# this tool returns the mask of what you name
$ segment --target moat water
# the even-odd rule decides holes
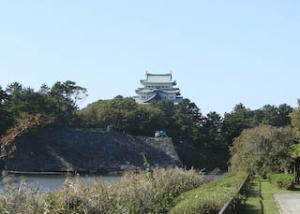
[[[80,179],[79,180],[88,184],[93,184],[96,180],[100,179],[107,182],[117,182],[120,178],[120,176],[94,175],[84,175],[76,176],[54,175],[27,175],[23,176],[17,175],[13,175],[15,176],[2,177],[1,180],[0,188],[0,192],[4,191],[6,185],[9,186],[16,187],[20,186],[21,183],[25,183],[26,186],[31,187],[32,187],[41,191],[53,191],[57,190],[63,186],[67,179],[68,180],[72,182],[72,181],[76,181],[76,179]]]
[[[1,181],[0,186],[0,192],[3,192],[5,190],[5,186],[7,186],[15,188],[19,187],[21,183],[27,187],[31,187],[34,189],[44,192],[57,190],[61,188],[67,180],[74,182],[78,180],[88,184],[93,184],[96,180],[100,179],[106,182],[110,182],[111,183],[119,181],[121,176],[119,175],[110,176],[106,175],[80,175],[75,176],[59,175],[11,175],[0,178]],[[212,179],[219,179],[223,177],[222,175],[206,175],[207,178]]]

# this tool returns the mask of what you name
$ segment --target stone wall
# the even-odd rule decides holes
[[[158,139],[153,138],[137,137],[120,133],[104,132],[100,130],[90,129],[84,129],[48,128],[20,137],[14,142],[16,146],[16,151],[12,157],[6,160],[6,170],[11,171],[38,172],[71,172],[94,173],[102,173],[116,171],[122,171],[132,167],[140,169],[144,168],[144,157],[152,166],[167,167],[174,167],[182,164],[181,163],[170,138]]]

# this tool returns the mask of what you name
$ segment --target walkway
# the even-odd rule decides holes
[[[281,214],[300,214],[300,187],[298,186],[292,191],[290,191],[279,189],[274,185],[270,184],[268,180],[264,180],[256,176],[252,181],[250,185],[250,189],[247,200],[242,209],[240,213],[243,214],[280,214],[279,207],[279,203],[282,211]]]
[[[280,210],[281,214],[300,214],[300,194],[287,193],[283,193],[281,194],[275,194],[274,197],[275,199],[278,203],[280,207]]]

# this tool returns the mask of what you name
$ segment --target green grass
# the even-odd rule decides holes
[[[264,180],[257,176],[254,179],[250,184],[249,197],[240,213],[243,214],[279,214],[278,210],[277,205],[273,197],[274,194],[281,193],[291,193],[300,192],[300,188],[298,187],[291,191],[287,190],[279,189],[276,185],[269,183],[269,181],[268,180]]]
[[[234,174],[226,174],[223,179],[213,181],[203,185],[191,191],[181,194],[175,201],[175,207],[169,211],[170,214],[180,214],[184,213],[189,214],[209,214],[218,213],[227,202],[233,197],[237,194],[240,186],[244,181],[247,175],[244,173]]]

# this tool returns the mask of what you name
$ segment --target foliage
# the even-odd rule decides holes
[[[290,120],[290,115],[293,109],[286,104],[282,104],[277,107],[272,105],[266,105],[261,108],[256,110],[252,110],[246,107],[242,104],[238,104],[231,113],[225,113],[224,118],[223,126],[222,127],[223,139],[227,144],[231,145],[232,141],[241,134],[242,130],[249,128],[253,128],[261,124],[269,125],[278,127],[282,127],[289,126],[291,121]]]
[[[33,191],[25,188],[20,188],[16,191],[9,189],[4,193],[0,195],[0,213],[59,213],[63,214],[76,213],[113,213],[117,214],[122,213],[165,213],[170,209],[173,199],[183,192],[193,189],[204,183],[205,179],[193,170],[187,171],[180,169],[155,169],[150,173],[145,172],[140,174],[128,173],[122,177],[120,181],[115,183],[106,183],[100,180],[96,181],[92,186],[78,181],[76,183],[66,182],[65,186],[60,190],[56,192],[41,193],[37,192],[33,194]]]
[[[161,101],[145,105],[139,105],[131,98],[126,98],[118,96],[110,100],[100,100],[91,104],[78,112],[78,102],[87,96],[87,90],[72,81],[66,81],[64,82],[56,82],[51,88],[44,84],[36,91],[29,87],[24,87],[19,83],[15,82],[11,84],[5,89],[0,88],[0,135],[17,123],[23,113],[49,115],[56,118],[56,125],[65,126],[81,126],[119,131],[137,135],[143,135],[152,136],[156,130],[163,130],[176,142],[184,142],[200,148],[225,148],[232,143],[232,139],[239,136],[244,129],[253,127],[261,123],[277,126],[284,126],[290,123],[289,115],[293,109],[284,103],[278,107],[267,105],[260,109],[254,111],[241,104],[236,105],[233,111],[224,115],[224,118],[215,112],[211,112],[206,115],[202,115],[199,107],[188,99],[185,99],[177,105],[170,101]]]
[[[156,130],[164,130],[169,136],[173,138],[175,142],[185,142],[198,147],[204,147],[215,148],[226,147],[231,144],[232,140],[240,135],[242,130],[253,127],[261,123],[282,126],[288,125],[289,121],[289,115],[292,109],[288,105],[283,104],[278,107],[267,105],[261,109],[253,111],[247,108],[242,104],[237,105],[231,113],[226,113],[224,117],[215,112],[211,112],[204,116],[197,105],[189,100],[185,99],[177,105],[170,101],[161,101],[146,105],[140,105],[135,103],[134,99],[118,96],[110,100],[100,100],[94,103],[90,104],[79,112],[79,114],[86,127],[100,128],[131,133],[137,135],[145,135],[152,136]]]
[[[193,103],[186,99],[176,106],[170,101],[157,102],[149,105],[139,105],[131,98],[125,98],[121,96],[118,96],[111,100],[100,100],[92,104],[88,105],[85,109],[81,110],[79,114],[87,127],[107,128],[108,126],[111,130],[126,132],[137,135],[144,135],[153,136],[156,130],[165,130],[169,136],[172,136],[176,140],[184,139],[189,142],[194,143],[199,135],[199,129],[201,122],[201,113],[197,106]]]
[[[261,175],[265,175],[269,172],[281,172],[289,168],[291,164],[292,160],[289,154],[289,150],[290,146],[294,144],[296,138],[295,134],[291,128],[278,128],[266,125],[262,125],[255,128],[244,130],[240,136],[236,138],[231,149],[231,158],[230,162],[231,168],[234,171],[247,170],[245,171],[258,173]]]
[[[4,135],[5,130],[13,124],[12,121],[11,115],[9,113],[6,104],[9,98],[8,94],[3,90],[1,86],[0,87],[0,137],[3,133]]]
[[[155,131],[161,129],[163,125],[162,120],[163,116],[163,112],[158,108],[154,106],[138,105],[133,98],[125,98],[118,96],[111,100],[100,100],[95,103],[89,105],[79,113],[80,116],[84,122],[84,125],[88,127],[94,127],[113,130],[121,132],[125,131],[126,132],[137,135],[153,135]]]
[[[203,124],[201,130],[201,142],[205,143],[205,146],[208,147],[222,148],[227,147],[227,144],[223,141],[222,130],[223,122],[223,118],[218,113],[214,112],[209,112],[203,119]]]
[[[291,146],[290,150],[290,154],[291,158],[293,158],[294,165],[293,169],[294,175],[294,181],[297,185],[298,184],[300,183],[300,144],[295,144]]]
[[[298,144],[292,146],[290,152],[291,157],[294,159],[294,170],[293,168],[294,174],[294,179],[296,184],[300,184],[300,144]],[[297,134],[298,138],[300,138],[300,100],[298,100],[298,107],[294,109],[291,115],[291,122],[293,127]]]
[[[199,133],[203,118],[199,108],[198,108],[196,104],[187,99],[184,99],[183,101],[179,103],[176,107],[175,115],[174,115],[178,129],[178,133],[180,137],[180,140],[193,143],[197,142],[199,138]]]
[[[266,105],[264,106],[260,109],[254,111],[254,118],[253,125],[259,125],[260,123],[278,127],[291,125],[290,124],[291,122],[290,115],[294,109],[286,104],[282,104],[277,107],[273,105]]]
[[[249,188],[250,190],[247,195],[248,197],[243,207],[239,212],[240,213],[250,214],[251,213],[262,213],[279,214],[278,205],[274,198],[274,194],[286,193],[290,194],[299,193],[299,188],[295,188],[292,190],[279,189],[275,183],[275,185],[271,184],[268,180],[264,179],[263,179],[259,176],[254,176],[251,180]]]
[[[278,188],[289,190],[293,189],[294,185],[294,179],[293,175],[289,174],[270,174],[268,177],[270,182],[273,184],[277,185]]]
[[[72,81],[66,81],[62,83],[60,82],[56,82],[49,91],[44,87],[42,88],[43,94],[47,96],[52,108],[51,113],[55,115],[56,115],[58,121],[62,124],[70,124],[74,121],[75,117],[75,111],[78,109],[77,102],[83,99],[87,96],[87,90],[84,88],[80,86],[76,85],[76,83]]]
[[[300,144],[295,144],[291,146],[290,151],[290,156],[295,159],[300,158]]]
[[[178,197],[175,201],[176,205],[170,212],[172,214],[190,213],[209,214],[214,214],[218,213],[229,200],[237,195],[240,187],[245,180],[247,176],[245,173],[239,173],[237,174],[228,174],[222,179],[213,181],[201,186],[200,187],[189,192],[184,193]],[[239,201],[237,197],[237,203]]]
[[[291,114],[291,123],[293,127],[294,127],[297,132],[297,133],[300,137],[300,100],[298,100],[298,103],[299,107],[295,108]]]
[[[43,84],[40,89],[36,91],[29,87],[24,87],[19,83],[16,82],[11,84],[4,90],[0,86],[0,135],[4,134],[6,130],[12,127],[22,120],[24,114],[31,115],[40,114],[50,116],[56,118],[56,125],[61,125],[68,126],[73,125],[77,118],[76,112],[78,108],[77,102],[86,96],[86,89],[75,84],[75,82],[69,81],[64,82],[57,82],[50,88]]]
[[[47,125],[54,123],[54,119],[40,114],[31,115],[27,114],[23,113],[25,114],[22,114],[22,119],[19,120],[15,127],[8,129],[8,130],[5,135],[2,136],[0,140],[0,147],[1,145],[0,155],[1,157],[13,155],[11,154],[16,150],[15,145],[13,143],[17,137],[19,137],[24,134],[31,131],[36,128],[41,128]]]
[[[233,112],[229,113],[225,113],[224,117],[224,121],[222,126],[222,130],[224,141],[229,145],[230,145],[235,137],[238,137],[243,130],[251,127],[251,121],[253,117],[253,112],[242,104],[237,104],[234,108]]]
[[[148,105],[138,105],[133,98],[129,98],[118,96],[109,100],[101,100],[90,104],[85,108],[81,110],[78,109],[78,102],[86,97],[86,89],[71,81],[57,82],[51,87],[43,84],[37,92],[29,87],[25,87],[18,83],[12,83],[5,89],[0,89],[0,135],[3,135],[8,129],[17,125],[25,113],[30,115],[41,114],[55,119],[53,126],[59,126],[97,128],[101,128],[105,130],[112,131],[124,132],[135,135],[149,136],[153,136],[156,130],[164,130],[168,136],[173,138],[173,142],[177,144],[177,148],[185,147],[201,150],[201,149],[220,150],[224,153],[228,153],[228,148],[232,143],[235,138],[239,136],[244,129],[255,127],[259,124],[270,124],[276,126],[285,126],[289,124],[290,120],[289,116],[292,108],[285,104],[278,106],[267,105],[260,109],[256,110],[252,110],[241,104],[236,105],[232,112],[225,113],[224,117],[215,112],[211,112],[206,115],[202,114],[199,107],[189,99],[185,99],[177,105],[170,101],[160,101],[152,103]],[[199,152],[199,158],[184,160],[192,165],[196,162],[203,161]]]
[[[131,98],[126,98],[118,96],[110,100],[100,100],[94,103],[90,104],[85,108],[79,111],[79,115],[85,127],[94,128],[100,128],[108,130],[112,130],[137,135],[153,136],[156,130],[164,130],[168,136],[172,138],[174,143],[178,146],[179,150],[187,150],[187,148],[198,149],[207,149],[218,150],[222,149],[222,153],[228,153],[228,148],[234,139],[239,136],[244,129],[255,127],[259,124],[272,124],[280,126],[288,125],[289,121],[289,115],[291,111],[291,107],[285,104],[278,106],[279,107],[267,105],[260,109],[254,110],[247,108],[242,104],[237,105],[232,112],[224,114],[224,118],[216,112],[210,112],[204,116],[197,105],[189,100],[185,99],[177,105],[170,101],[160,101],[152,103],[148,105],[139,105]],[[184,161],[185,164],[195,166],[197,162],[203,161],[200,152],[197,153],[198,158],[193,158],[185,154]],[[184,154],[184,151],[179,154]]]

